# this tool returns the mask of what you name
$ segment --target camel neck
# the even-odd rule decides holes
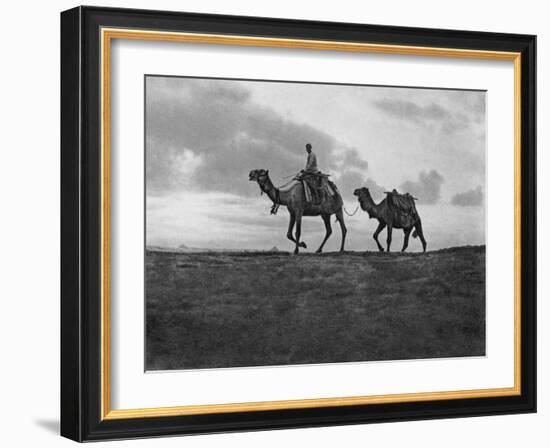
[[[263,192],[268,195],[268,196],[272,201],[275,204],[279,204],[283,205],[281,201],[280,195],[280,191],[275,187],[269,178],[267,178],[264,184],[260,184],[260,187]]]
[[[367,196],[363,198],[361,205],[363,209],[369,213],[373,217],[378,217],[379,213],[379,205],[381,204],[376,204],[370,195],[367,195]]]

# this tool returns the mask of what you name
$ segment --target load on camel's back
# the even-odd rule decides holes
[[[404,229],[405,228],[411,227],[420,219],[416,208],[415,201],[418,200],[408,193],[402,194],[398,193],[395,189],[391,192],[385,192],[388,204],[388,205],[395,215],[394,220],[400,221]],[[413,237],[417,237],[416,236],[413,232]]]
[[[415,198],[409,194],[399,194],[395,189],[391,192],[386,192],[386,197],[378,204],[375,203],[370,194],[369,189],[364,187],[355,190],[354,195],[358,197],[359,203],[362,209],[368,213],[369,217],[377,219],[379,223],[377,228],[373,235],[379,250],[384,252],[384,249],[378,240],[378,236],[383,229],[387,227],[387,250],[389,253],[392,239],[392,232],[393,228],[403,229],[404,233],[404,242],[402,251],[407,250],[410,233],[414,228],[413,238],[419,237],[422,243],[423,251],[426,251],[427,244],[423,234],[422,225],[421,220],[416,209]]]

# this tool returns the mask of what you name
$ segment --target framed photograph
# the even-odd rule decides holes
[[[79,7],[61,13],[61,229],[62,235],[61,434],[78,441],[536,412],[536,303],[535,36],[89,7]]]

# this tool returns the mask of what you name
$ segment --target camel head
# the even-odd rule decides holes
[[[372,199],[368,188],[364,187],[360,188],[358,188],[354,190],[353,195],[358,197],[358,200],[361,201],[361,199],[368,199],[366,198]]]
[[[256,170],[251,170],[248,174],[248,180],[251,181],[258,182],[258,180],[263,179],[264,179],[269,176],[269,170],[258,169]]]
[[[249,181],[261,181],[267,179],[269,176],[269,170],[259,169],[255,169],[250,171],[249,176]]]
[[[262,191],[266,191],[269,187],[270,183],[269,174],[269,170],[261,169],[255,169],[250,171],[249,176],[249,181],[256,181],[259,185]]]
[[[370,217],[372,217],[370,213],[374,204],[374,202],[371,196],[368,188],[363,187],[354,190],[353,194],[358,197],[359,204],[363,210],[368,212]]]

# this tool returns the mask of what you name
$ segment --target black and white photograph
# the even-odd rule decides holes
[[[486,356],[486,91],[439,89],[422,86],[384,86],[145,75],[145,370],[158,371],[468,357]]]

